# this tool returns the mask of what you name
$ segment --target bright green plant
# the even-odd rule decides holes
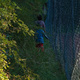
[[[30,58],[34,59],[31,57],[35,56],[34,57],[36,56],[36,52],[34,39],[32,35],[31,37],[28,35],[27,36],[25,32],[24,34],[25,29],[22,29],[22,31],[19,31],[19,35],[18,33],[14,33],[14,35],[10,34],[15,37],[13,37],[14,41],[15,39],[17,43],[19,48],[19,55],[16,56],[19,56],[20,63],[17,59],[16,62],[17,60],[20,65],[21,65],[24,72],[25,73],[21,73],[22,74],[24,75],[19,75],[18,77],[18,74],[16,74],[16,71],[13,72],[15,73],[11,74],[13,75],[11,76],[16,75],[13,77],[15,77],[16,80],[17,78],[20,79],[24,79],[26,80],[27,78],[33,80],[33,79],[36,80],[36,79],[39,80],[40,77],[38,76],[40,75],[34,74],[36,72],[32,71],[33,69],[29,66],[33,65],[30,63],[33,63],[31,59],[30,61],[29,58]],[[43,16],[43,9],[42,11],[43,5],[46,1],[44,0],[45,1],[41,0],[23,0],[25,1],[19,0],[14,0],[18,5],[19,6],[21,10],[17,10],[17,12],[15,12],[19,15],[17,15],[19,19],[20,18],[21,19],[20,22],[23,23],[21,20],[23,20],[26,25],[27,24],[29,27],[28,31],[29,29],[33,29],[35,28],[34,24],[37,19],[36,18],[38,14],[42,14]],[[32,33],[34,33],[33,30],[30,30],[28,34]],[[21,70],[21,68],[19,68],[18,67],[17,72],[19,72],[20,74],[20,72],[19,71]],[[16,26],[17,26],[17,24],[13,24]],[[28,62],[29,59],[29,64]],[[13,67],[15,67],[14,65]],[[13,70],[17,70],[15,69]],[[20,69],[20,70],[18,70],[19,69]],[[11,72],[12,73],[13,71]]]
[[[34,31],[33,30],[29,30],[28,26],[26,24],[25,25],[23,21],[17,18],[17,14],[15,13],[16,9],[21,9],[15,4],[17,3],[11,2],[11,0],[0,0],[0,80],[9,80],[6,72],[5,71],[5,70],[10,67],[8,65],[10,62],[11,61],[7,62],[8,55],[9,56],[14,55],[16,60],[17,60],[18,63],[18,52],[17,41],[16,43],[15,38],[17,38],[17,36],[14,36],[20,33],[24,34],[21,36],[26,36],[26,34],[27,34],[31,35],[29,36],[34,35]],[[20,38],[16,39],[19,40],[19,39]]]

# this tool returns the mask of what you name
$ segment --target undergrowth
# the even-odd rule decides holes
[[[56,61],[54,52],[52,48],[49,43],[49,41],[45,40],[44,46],[45,50],[44,52],[37,52],[37,50],[36,50],[34,42],[31,44],[33,44],[33,48],[32,46],[28,46],[32,48],[26,49],[28,48],[23,46],[24,49],[22,51],[20,48],[20,56],[22,60],[21,63],[24,67],[24,68],[26,71],[27,74],[28,72],[28,77],[32,80],[66,80],[66,77],[62,68],[61,67],[60,63]],[[19,72],[17,69],[16,72]],[[22,73],[23,75],[25,74],[23,73]],[[26,80],[25,78],[24,80]]]
[[[35,45],[34,36],[30,36],[35,32],[31,31],[35,28],[34,23],[38,14],[43,14],[43,9],[42,11],[43,4],[48,0],[23,0],[25,1],[19,0],[12,0],[13,1],[17,2],[16,3],[12,2],[13,6],[11,5],[11,0],[8,1],[6,0],[5,1],[5,2],[2,0],[0,6],[1,4],[0,12],[1,10],[3,14],[0,14],[1,17],[0,18],[1,19],[0,24],[1,29],[0,30],[1,32],[0,37],[1,35],[0,46],[0,53],[3,57],[2,58],[2,66],[4,61],[5,64],[3,68],[3,65],[0,70],[2,70],[4,73],[4,79],[2,78],[0,74],[1,79],[10,80],[54,80],[66,80],[65,77],[64,71],[62,69],[59,63],[57,62],[56,61],[54,57],[55,56],[53,51],[49,44],[49,41],[45,40],[44,49],[45,47],[45,52],[37,52]],[[7,78],[6,76],[7,74]],[[6,59],[3,59],[4,58]],[[2,72],[1,73],[2,75]]]
[[[57,62],[56,61],[54,57],[55,56],[53,51],[49,44],[49,43],[50,42],[45,40],[45,45],[44,43],[45,51],[44,53],[40,52],[38,53],[35,47],[34,37],[32,35],[31,38],[28,34],[27,36],[22,36],[20,40],[22,41],[17,41],[19,50],[19,55],[18,53],[19,58],[19,62],[18,63],[20,64],[15,63],[17,62],[15,61],[14,60],[10,66],[11,69],[9,69],[11,76],[11,80],[13,79],[18,80],[66,80],[64,72],[61,67],[59,63]],[[21,11],[17,11],[18,17],[26,23],[24,24],[27,24],[30,29],[34,29],[34,23],[36,19],[36,16],[39,14],[43,14],[42,10],[43,4],[44,3],[47,1],[45,0],[44,1],[43,3],[42,0],[37,0],[39,1],[33,0],[35,1],[31,0],[33,1],[27,0],[28,1],[24,0],[25,1],[14,0],[21,9]]]

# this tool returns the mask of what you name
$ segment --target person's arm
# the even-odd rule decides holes
[[[43,32],[43,36],[47,39],[49,39],[47,35],[46,35],[44,31]]]

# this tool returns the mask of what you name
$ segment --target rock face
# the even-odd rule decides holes
[[[48,0],[48,7],[47,18],[45,22],[46,26],[46,32],[50,33],[48,34],[50,42],[51,43],[56,55],[57,59],[60,60],[60,61],[62,65],[65,70],[66,75],[68,80],[71,80],[71,75],[72,77],[73,75],[72,79],[73,80],[77,80],[76,79],[74,79],[73,78],[75,75],[73,74],[76,74],[76,76],[78,77],[80,76],[80,72],[79,72],[80,70],[79,66],[80,64],[80,60],[78,55],[80,54],[80,0]],[[79,70],[77,73],[77,74],[76,73],[75,70],[75,69]],[[79,79],[77,78],[77,79],[78,80],[80,79],[80,77]],[[77,64],[77,68],[76,66]]]

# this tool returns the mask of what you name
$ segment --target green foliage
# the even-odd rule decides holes
[[[5,70],[8,66],[9,68],[7,61],[6,62],[7,56],[5,55],[6,53],[5,49],[7,48],[7,43],[9,47],[11,45],[8,44],[8,40],[5,39],[5,36],[0,33],[0,80],[8,80],[8,76],[7,78],[5,71],[4,73],[4,68]]]
[[[0,80],[9,80],[6,72],[5,72],[8,67],[9,69],[9,66],[8,66],[10,63],[10,57],[13,58],[10,56],[14,55],[14,59],[18,62],[17,63],[19,62],[18,58],[19,60],[18,52],[19,48],[18,50],[17,42],[15,42],[19,40],[19,38],[17,38],[17,36],[18,35],[21,33],[22,33],[22,36],[26,36],[27,34],[31,36],[32,35],[34,35],[34,31],[33,30],[29,30],[28,26],[26,24],[25,25],[23,21],[17,18],[16,10],[19,9],[20,9],[16,4],[15,2],[11,2],[11,0],[0,0]],[[21,37],[21,35],[19,36],[18,37]]]
[[[27,64],[28,59],[26,58],[30,58],[31,55],[31,57],[36,55],[33,55],[36,53],[35,44],[33,36],[30,37],[29,35],[25,35],[23,32],[26,30],[24,29],[23,28],[21,32],[18,33],[20,34],[16,34],[17,38],[16,39],[15,35],[13,35],[15,40],[16,40],[17,44],[19,48],[19,54],[16,56],[19,56],[19,61],[17,60],[18,62],[16,63],[19,63],[19,65],[15,63],[16,61],[11,63],[13,64],[11,65],[10,66],[10,73],[13,80],[13,78],[18,79],[16,78],[24,80],[29,79],[27,80],[31,80],[35,79],[33,80],[38,80],[40,79],[39,75],[35,74],[35,73],[31,67],[28,65],[32,62],[28,63]],[[34,29],[34,23],[36,19],[36,16],[39,14],[43,14],[43,10],[42,9],[43,5],[45,2],[45,0],[44,1],[44,2],[41,0],[30,0],[32,1],[28,0],[23,0],[25,1],[19,0],[14,0],[16,3],[20,8],[21,9],[16,11],[18,12],[16,12],[18,15],[17,14],[18,18],[19,18],[24,21],[24,23],[28,25],[30,29]],[[33,33],[34,33],[33,30],[30,30],[28,34]],[[16,65],[17,71],[15,68]],[[22,70],[22,75],[21,73]],[[12,76],[15,75],[14,77]],[[15,25],[17,25],[16,23]],[[25,63],[26,61],[26,65]],[[13,67],[13,71],[12,69]],[[23,36],[24,35],[26,36]]]
[[[26,23],[29,27],[33,28],[33,26],[30,26],[34,24],[35,20],[37,20],[37,15],[39,14],[43,15],[43,9],[42,11],[44,3],[48,2],[46,1],[48,0],[23,0],[25,1],[19,0],[14,0],[18,5],[21,9],[19,12],[19,10],[17,11],[18,15],[18,17]]]
[[[38,53],[35,47],[34,37],[33,39],[34,32],[33,29],[35,28],[34,23],[38,14],[42,14],[43,16],[43,10],[42,10],[44,3],[48,0],[11,0],[0,0],[0,80],[18,80],[44,80],[42,79],[46,80],[47,78],[50,79],[55,79],[53,75],[52,76],[53,72],[49,70],[52,70],[53,68],[53,67],[57,70],[58,66],[56,69],[50,61],[53,61],[53,52],[49,52],[50,50],[48,52],[48,46],[46,49],[46,55],[45,57],[45,53]],[[52,53],[52,55],[51,56],[47,53]],[[50,60],[49,61],[49,56],[52,59]],[[49,64],[45,63],[48,62]],[[47,76],[47,77],[45,76],[46,74]],[[51,65],[52,67],[49,66]],[[47,71],[47,75],[46,73]],[[15,2],[12,2],[13,1]]]
[[[46,47],[46,52],[44,53],[38,53],[35,47],[35,44],[33,36],[29,37],[31,36],[27,35],[23,36],[22,30],[19,34],[15,34],[17,35],[17,40],[15,36],[15,39],[17,42],[19,50],[19,54],[17,54],[19,60],[12,62],[11,66],[10,64],[10,69],[11,79],[22,80],[47,80],[47,79],[51,80],[55,79],[53,80],[66,80],[63,73],[63,76],[60,68],[56,62],[53,57],[54,57],[53,52],[50,51],[48,45],[44,46]],[[17,10],[18,18],[19,18],[24,21],[24,23],[28,25],[30,29],[34,29],[35,28],[34,23],[37,19],[38,18],[36,18],[38,14],[42,14],[43,16],[43,10],[42,10],[44,3],[48,0],[22,0],[24,1],[20,0],[14,0],[18,6],[19,6],[21,10]],[[16,61],[17,61],[17,63],[20,63],[18,64],[16,64],[16,63]],[[59,78],[56,77],[58,76]]]

